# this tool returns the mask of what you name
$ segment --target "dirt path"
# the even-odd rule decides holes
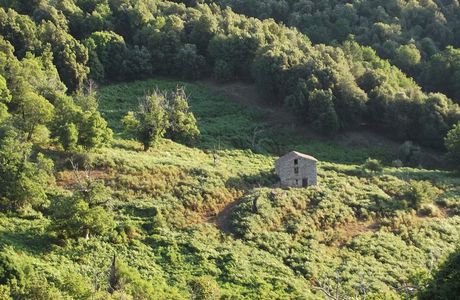
[[[311,130],[308,125],[300,122],[288,108],[278,105],[270,104],[258,93],[255,84],[239,82],[221,83],[208,79],[196,82],[196,84],[202,85],[218,94],[225,96],[246,107],[256,107],[263,110],[265,113],[264,121],[275,129],[288,127],[294,130],[301,136],[306,139],[311,138],[328,140],[332,137],[325,137],[318,134]],[[372,131],[364,129],[358,130],[351,130],[337,134],[333,139],[336,143],[350,148],[359,147],[382,147],[396,154],[398,151],[401,143],[390,139]],[[214,224],[223,232],[227,233],[231,233],[231,215],[237,206],[243,202],[245,198],[240,198],[224,207],[217,215],[208,219],[207,222]],[[429,149],[423,149],[424,155],[432,160],[439,160],[439,154]],[[355,223],[356,228],[349,232],[372,231],[372,227],[367,227],[362,225],[358,226]]]
[[[209,219],[208,218],[208,222],[213,224],[217,226],[222,232],[226,233],[230,233],[232,232],[231,227],[231,216],[234,211],[238,205],[245,201],[244,197],[239,199],[231,203],[230,203],[221,210],[216,216]]]

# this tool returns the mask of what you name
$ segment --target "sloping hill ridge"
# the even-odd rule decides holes
[[[93,173],[110,188],[110,204],[116,216],[117,230],[109,236],[71,241],[63,245],[55,245],[45,232],[49,222],[45,217],[35,216],[27,219],[11,216],[0,217],[0,243],[12,257],[32,266],[45,276],[64,294],[82,299],[85,286],[87,298],[108,290],[109,270],[114,255],[136,272],[152,289],[151,299],[190,299],[194,292],[189,281],[198,278],[213,283],[212,295],[222,299],[325,299],[332,289],[340,298],[357,297],[398,298],[424,290],[427,282],[443,259],[456,250],[460,229],[460,179],[448,171],[389,167],[396,154],[390,149],[367,144],[349,145],[343,138],[329,139],[304,131],[288,122],[288,114],[283,112],[283,120],[274,126],[272,118],[273,108],[260,106],[251,99],[247,105],[230,93],[205,82],[193,84],[163,79],[155,79],[105,86],[99,89],[100,109],[117,138],[112,146],[90,154],[83,159],[91,163]],[[148,152],[143,152],[140,144],[130,140],[123,134],[120,120],[126,112],[136,108],[140,96],[155,89],[170,90],[179,85],[184,85],[201,132],[199,139],[192,148],[165,139]],[[277,156],[292,149],[315,155],[319,160],[319,187],[305,189],[279,189],[272,165]],[[74,172],[57,157],[58,180],[61,190],[72,187]],[[385,161],[386,166],[381,174],[368,175],[361,171],[361,165],[369,156]],[[258,213],[253,213],[251,207],[253,198],[258,198]],[[79,278],[70,285],[68,278]]]

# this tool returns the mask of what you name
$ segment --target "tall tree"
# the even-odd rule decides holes
[[[192,143],[198,136],[200,132],[197,126],[195,117],[193,113],[189,111],[189,107],[188,100],[187,96],[183,87],[177,87],[170,96],[168,108],[169,121],[169,125],[167,132],[167,136],[173,140],[186,143]]]
[[[165,109],[166,95],[160,91],[156,91],[142,98],[137,112],[130,112],[124,117],[122,121],[126,128],[127,132],[136,137],[144,146],[144,150],[146,151],[160,139],[163,137],[169,125],[167,113],[166,109]]]

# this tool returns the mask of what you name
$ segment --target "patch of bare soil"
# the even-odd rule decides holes
[[[217,215],[208,219],[208,222],[216,225],[222,232],[226,233],[230,233],[232,232],[231,227],[231,216],[234,211],[235,211],[236,207],[244,201],[244,198],[239,198],[239,199],[226,205]]]
[[[56,178],[56,184],[60,187],[66,188],[70,188],[75,185],[81,180],[83,180],[88,176],[90,176],[92,180],[98,180],[102,179],[103,180],[108,179],[112,176],[106,171],[102,170],[92,170],[88,175],[88,171],[73,171],[68,170],[57,173]]]
[[[369,232],[375,232],[379,229],[379,224],[376,222],[352,222],[354,223],[349,223],[342,226],[336,229],[339,234],[340,237],[339,242],[339,246],[343,246],[344,245],[355,237],[364,233]]]

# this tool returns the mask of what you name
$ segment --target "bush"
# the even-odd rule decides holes
[[[404,197],[408,202],[411,207],[417,210],[421,209],[424,204],[429,204],[434,202],[440,193],[439,189],[433,186],[430,182],[426,181],[420,181],[410,180],[409,185],[404,193]]]
[[[188,284],[192,295],[190,299],[203,300],[219,300],[221,292],[219,287],[215,280],[211,277],[205,276],[200,277],[189,280]]]
[[[96,236],[104,235],[115,227],[112,214],[101,206],[91,207],[85,200],[75,197],[62,197],[64,198],[54,200],[50,209],[52,222],[51,230],[57,233],[59,237],[66,238],[74,238]]]
[[[109,282],[109,291],[114,295],[126,294],[131,296],[135,299],[139,299],[152,300],[161,298],[160,291],[155,290],[153,286],[147,281],[141,278],[141,276],[134,269],[130,268],[122,262],[114,258],[111,268]],[[121,299],[125,299],[122,296]]]
[[[191,144],[197,138],[200,133],[193,113],[189,111],[188,101],[187,96],[183,87],[178,87],[171,93],[156,91],[149,96],[147,96],[141,101],[138,112],[129,112],[122,120],[127,132],[136,137],[144,146],[145,152],[160,139],[165,135],[175,141]]]
[[[392,161],[392,166],[396,168],[400,168],[404,166],[403,162],[401,160],[397,159],[397,160]]]
[[[8,286],[4,285],[0,285],[0,299],[5,300],[13,300],[13,298],[11,298],[10,289]]]
[[[445,145],[448,151],[448,156],[452,161],[455,165],[456,168],[460,169],[460,122],[459,122],[449,131],[445,139]]]
[[[436,217],[440,216],[440,212],[438,207],[436,205],[432,204],[422,204],[418,212],[420,215],[432,217]]]
[[[412,166],[417,166],[420,164],[421,154],[421,150],[419,146],[410,141],[407,141],[401,145],[399,149],[399,157],[402,162],[407,165]]]
[[[420,299],[426,300],[430,300],[435,299],[435,300],[448,299],[456,299],[460,290],[460,253],[458,250],[451,255],[447,259],[439,268],[434,275],[434,277],[426,288],[425,290],[421,291],[420,295]]]
[[[381,174],[383,171],[383,167],[380,161],[376,159],[368,158],[362,166],[362,170],[363,174],[368,175],[366,174],[372,175]]]

